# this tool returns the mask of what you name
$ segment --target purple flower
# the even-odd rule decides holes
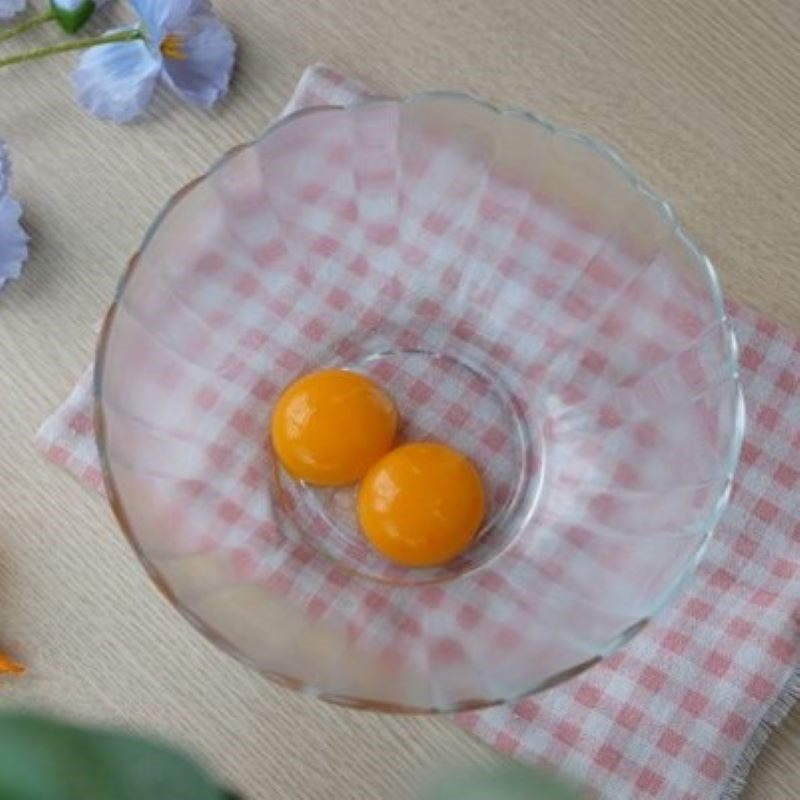
[[[22,212],[20,204],[9,195],[9,187],[11,171],[7,148],[4,142],[0,139],[0,291],[9,280],[18,278],[21,273],[22,266],[28,255],[28,237],[20,223]]]
[[[73,77],[79,102],[95,115],[118,122],[127,122],[139,116],[149,103],[158,80],[163,79],[180,97],[205,109],[217,102],[228,90],[234,63],[236,45],[232,35],[214,14],[210,0],[130,0],[141,20],[142,39],[92,47],[82,56]]]
[[[27,0],[0,0],[0,19],[10,19],[25,8]]]

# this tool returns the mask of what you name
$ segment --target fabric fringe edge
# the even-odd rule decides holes
[[[800,666],[796,666],[777,698],[758,722],[753,733],[744,747],[729,779],[720,795],[718,800],[735,800],[745,788],[748,776],[759,754],[763,748],[769,736],[789,713],[800,698]]]

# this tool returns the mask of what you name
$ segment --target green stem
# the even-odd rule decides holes
[[[51,8],[48,11],[24,21],[10,28],[4,29],[0,34],[0,42],[6,41],[50,21],[56,18],[54,13]]]
[[[96,46],[144,39],[144,32],[140,29],[121,31],[111,35],[82,39],[42,48],[0,59],[0,68],[50,56]]]

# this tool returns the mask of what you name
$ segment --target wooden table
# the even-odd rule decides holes
[[[95,329],[127,257],[166,198],[228,147],[256,135],[280,108],[306,64],[323,60],[387,92],[406,93],[429,87],[465,88],[500,103],[527,107],[613,143],[653,186],[669,197],[717,264],[726,291],[785,323],[800,321],[800,46],[800,4],[795,0],[614,0],[230,0],[217,2],[241,43],[241,63],[232,94],[214,113],[205,114],[161,96],[149,121],[132,127],[109,126],[90,117],[73,102],[68,79],[71,56],[31,64],[0,74],[0,135],[10,141],[16,166],[15,192],[24,202],[34,248],[23,279],[0,296],[0,635],[31,667],[30,678],[4,687],[2,700],[47,706],[75,715],[152,729],[194,747],[252,798],[406,798],[414,775],[434,762],[489,757],[489,750],[444,719],[394,718],[336,710],[270,686],[214,649],[178,617],[155,592],[118,531],[103,501],[37,455],[30,444],[39,422],[61,401],[93,353]],[[747,800],[795,797],[800,780],[800,708],[772,736],[750,779]]]

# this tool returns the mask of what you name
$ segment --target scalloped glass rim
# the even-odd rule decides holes
[[[699,564],[717,525],[728,504],[746,427],[745,401],[739,374],[738,342],[730,320],[726,313],[718,277],[711,261],[681,224],[672,205],[644,183],[630,166],[615,150],[596,139],[575,129],[560,126],[537,114],[515,107],[501,108],[469,93],[445,90],[430,90],[402,98],[374,95],[347,105],[315,105],[289,113],[268,126],[260,137],[230,148],[202,174],[187,183],[172,195],[150,225],[120,280],[111,306],[106,314],[96,349],[93,387],[96,435],[102,475],[109,503],[123,533],[156,587],[187,621],[220,649],[278,685],[304,692],[336,705],[393,713],[433,714],[462,712],[512,703],[571,679],[610,655],[637,635],[680,592]],[[446,99],[480,106],[494,114],[523,121],[556,137],[571,140],[612,164],[628,183],[652,205],[671,228],[672,233],[693,257],[710,291],[716,317],[725,337],[728,364],[737,389],[736,412],[730,446],[723,472],[727,476],[715,505],[704,524],[706,532],[684,570],[664,593],[654,612],[631,626],[603,652],[510,698],[494,698],[446,707],[417,708],[372,700],[362,701],[327,694],[288,675],[271,672],[255,663],[223,634],[182,604],[163,575],[145,554],[136,539],[111,472],[106,441],[106,426],[101,399],[102,379],[109,335],[117,307],[140,254],[147,246],[169,212],[200,183],[208,179],[234,155],[259,143],[281,128],[303,117],[334,111],[354,110],[380,103],[412,104],[432,98]]]

